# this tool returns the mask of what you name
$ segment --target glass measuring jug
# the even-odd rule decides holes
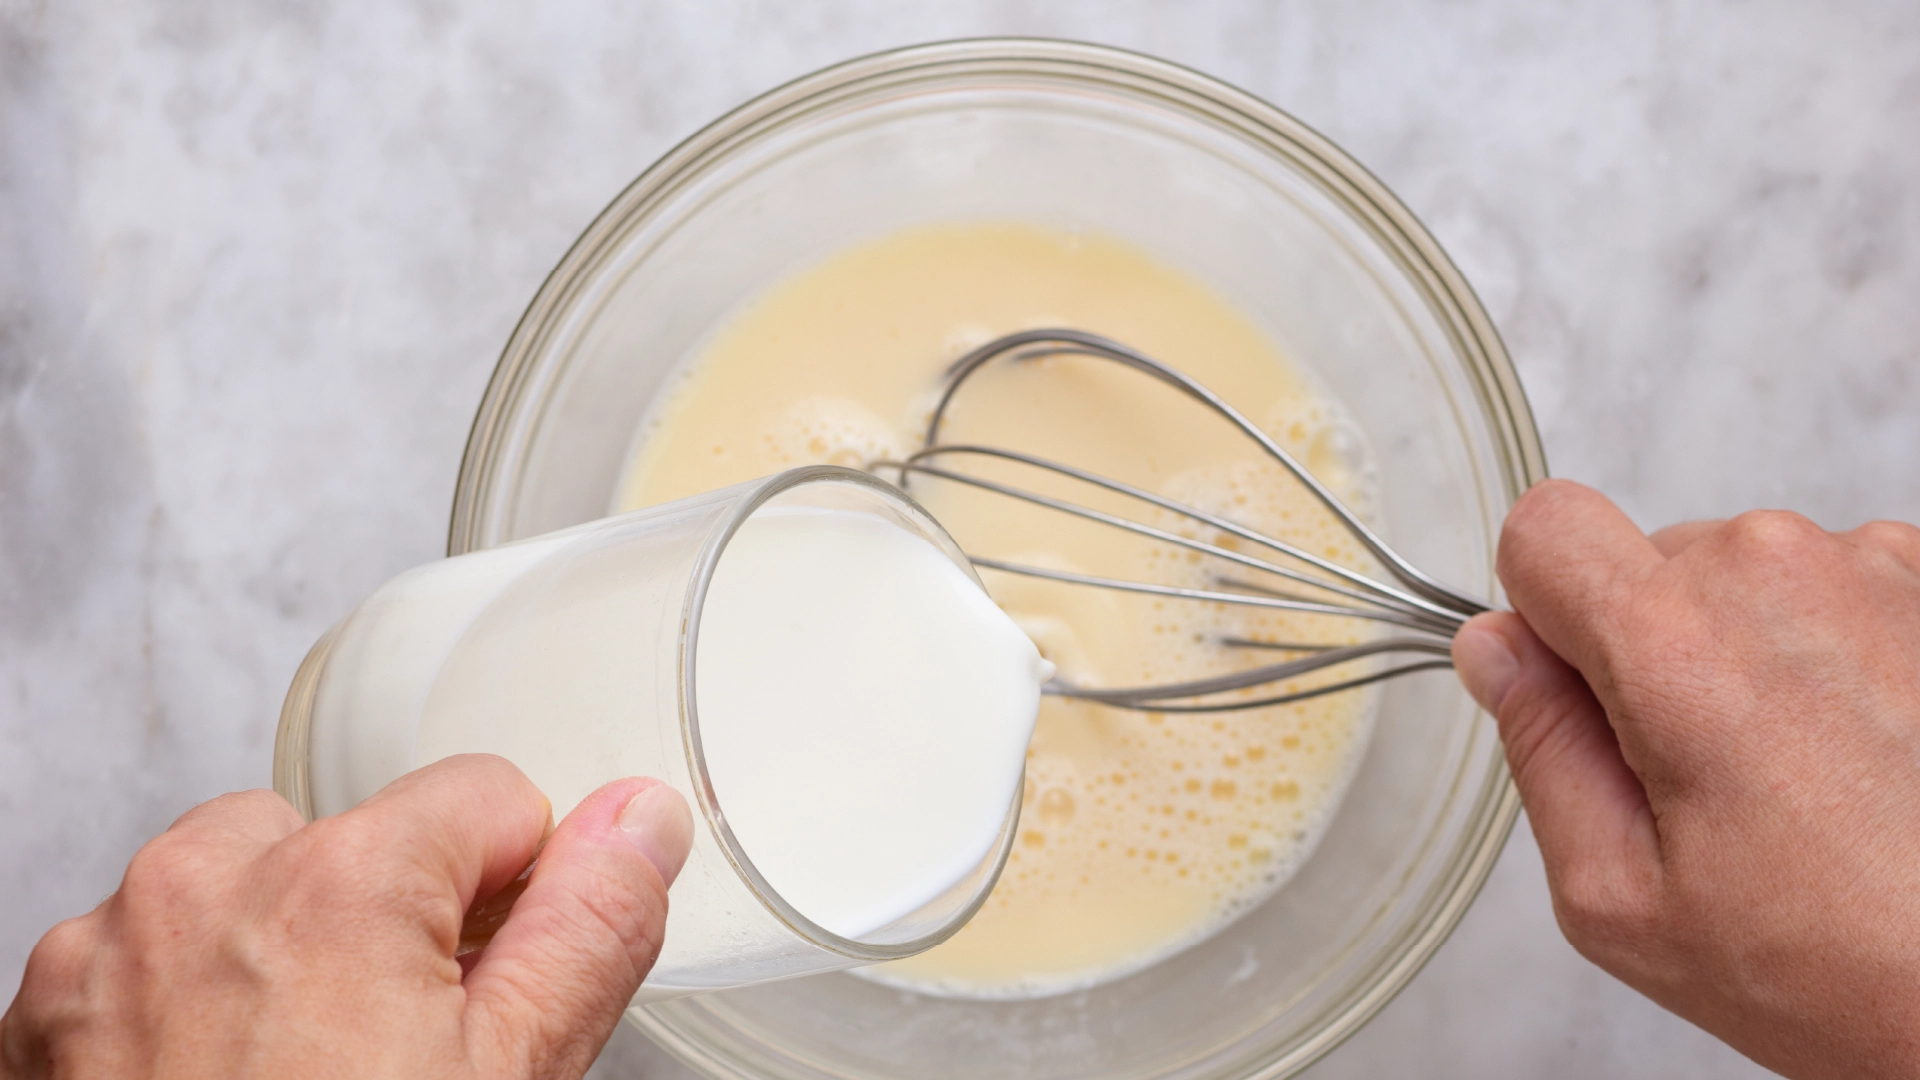
[[[651,775],[675,787],[697,811],[694,848],[672,890],[664,948],[636,1002],[890,960],[923,951],[952,935],[984,901],[1007,858],[1020,809],[1017,775],[997,835],[984,855],[944,891],[874,930],[843,937],[807,917],[771,885],[731,826],[710,776],[694,675],[709,587],[731,540],[756,515],[799,509],[847,511],[874,516],[930,543],[971,579],[971,565],[937,523],[902,493],[867,473],[820,465],[416,568],[386,584],[318,642],[298,671],[283,712],[275,753],[275,787],[308,818],[341,812],[414,767],[456,752],[493,752],[521,764],[562,813],[599,784],[628,775]],[[563,723],[580,752],[552,753],[555,722]],[[559,632],[590,625],[592,634]]]

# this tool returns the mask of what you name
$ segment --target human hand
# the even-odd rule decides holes
[[[90,914],[56,925],[32,952],[19,994],[0,1023],[0,1077],[177,1077],[576,1078],[589,1067],[655,959],[665,923],[668,886],[686,859],[694,825],[684,799],[657,780],[629,779],[602,786],[553,829],[550,805],[522,772],[498,757],[470,755],[447,759],[402,777],[353,810],[306,825],[281,798],[265,790],[226,795],[194,808],[135,855],[119,890]],[[514,881],[538,851],[539,860],[499,931],[479,953],[456,959],[464,914]]]
[[[1920,528],[1882,522],[1834,535],[1791,513],[1765,512],[1679,526],[1646,537],[1604,497],[1574,483],[1539,484],[1513,507],[1499,545],[1499,572],[1517,612],[1478,616],[1457,635],[1453,653],[1462,681],[1498,719],[1508,758],[1544,858],[1557,919],[1569,941],[1589,960],[1768,1067],[1798,1078],[1912,1075],[1920,1071]]]

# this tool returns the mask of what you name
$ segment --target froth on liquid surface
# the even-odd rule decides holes
[[[1240,312],[1194,279],[1117,240],[1008,223],[914,229],[846,250],[766,291],[719,332],[644,426],[616,509],[649,505],[805,463],[861,464],[917,447],[945,367],[965,350],[1008,331],[1068,325],[1108,335],[1170,362],[1213,388],[1306,462],[1337,494],[1366,511],[1371,488],[1363,447],[1335,410]],[[1002,879],[981,913],[949,943],[871,973],[921,989],[978,996],[1025,996],[1071,989],[1133,970],[1209,934],[1284,881],[1312,849],[1339,799],[1364,744],[1370,696],[1346,693],[1300,704],[1207,716],[1140,713],[1046,698],[1028,752],[1021,836]],[[950,415],[949,440],[1005,445],[1102,472],[1225,515],[1351,565],[1363,565],[1353,542],[1309,496],[1226,425],[1147,379],[1083,357],[1010,364],[975,378]],[[1358,640],[1363,630],[1310,617],[1138,597],[983,571],[992,594],[1071,681],[1116,686],[1200,677],[1273,661],[1273,653],[1219,646],[1221,635],[1267,640]],[[971,553],[1097,574],[1204,586],[1219,569],[1184,551],[924,480],[910,489]],[[1132,514],[1140,510],[1008,471],[1003,478]],[[1231,548],[1239,542],[1166,518],[1155,523]]]

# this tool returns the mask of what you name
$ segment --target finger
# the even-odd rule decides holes
[[[1499,544],[1498,573],[1516,610],[1546,645],[1597,684],[1606,677],[1608,657],[1629,631],[1620,623],[1624,602],[1635,579],[1664,561],[1656,548],[1618,508],[1598,492],[1570,481],[1548,480],[1527,491],[1509,512]]]
[[[449,757],[402,776],[353,809],[319,824],[377,839],[380,857],[396,861],[447,883],[462,912],[477,899],[490,896],[525,870],[551,828],[551,804],[525,774],[505,759],[491,755],[471,754]]]
[[[1715,519],[1679,523],[1665,527],[1650,535],[1649,539],[1662,556],[1672,558],[1724,525],[1724,520]]]
[[[298,812],[283,798],[271,790],[256,789],[222,795],[194,807],[181,816],[169,827],[168,832],[215,838],[228,838],[267,844],[276,843],[300,828],[304,823]]]
[[[685,800],[670,787],[656,780],[628,779],[599,788],[568,815],[545,846],[525,891],[467,978],[469,1033],[482,1044],[469,1047],[475,1059],[509,1062],[513,1075],[579,1075],[597,1054],[653,964],[664,934],[668,887],[683,865],[692,844],[693,820]]]
[[[1476,699],[1496,717],[1512,771],[1552,880],[1586,879],[1623,869],[1641,872],[1658,865],[1658,840],[1644,787],[1625,760],[1606,714],[1579,673],[1548,649],[1521,617],[1504,611],[1475,616],[1457,634],[1453,645],[1456,670]]]
[[[100,949],[102,915],[97,911],[59,923],[40,939],[29,955],[18,994],[0,1021],[0,1077],[52,1076],[51,1044],[62,1034],[82,1029],[92,1011],[88,983]]]

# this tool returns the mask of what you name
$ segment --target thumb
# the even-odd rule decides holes
[[[597,1055],[654,962],[664,935],[668,888],[687,858],[693,836],[693,820],[685,799],[663,782],[638,777],[608,784],[587,797],[560,824],[542,850],[523,894],[466,979],[470,1060],[500,1062],[503,1076],[581,1076]]]
[[[1470,620],[1456,635],[1452,649],[1457,672],[1471,694],[1496,717],[1511,771],[1541,850],[1557,905],[1565,905],[1570,882],[1582,892],[1581,902],[1625,900],[1625,896],[1596,896],[1590,891],[1596,887],[1607,893],[1630,886],[1659,865],[1658,837],[1644,787],[1624,759],[1607,715],[1580,673],[1549,649],[1518,614],[1492,611]]]

